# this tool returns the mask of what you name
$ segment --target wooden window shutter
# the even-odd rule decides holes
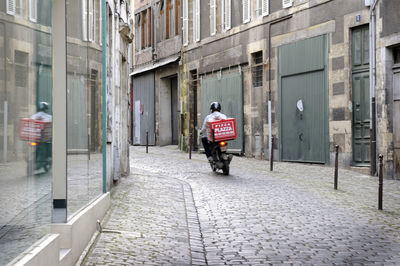
[[[82,39],[85,41],[87,41],[87,13],[87,0],[82,0]]]
[[[197,31],[196,33],[197,27],[197,17],[196,19],[197,11],[196,13],[197,5],[197,0],[193,0],[192,5],[193,3],[192,10],[192,25],[193,23],[192,28],[193,42],[195,42],[197,38],[196,39],[197,35]]]
[[[179,28],[180,20],[180,14],[179,16],[180,12],[180,0],[175,0],[175,35],[180,35],[180,26]]]
[[[37,0],[29,0],[29,19],[34,22],[37,22]]]
[[[193,36],[194,42],[196,42],[200,41],[200,0],[194,0],[193,5]]]
[[[15,15],[16,9],[16,5],[15,0],[7,0],[7,13],[11,15]]]
[[[89,33],[88,35],[89,41],[93,41],[94,23],[93,24],[94,15],[93,4],[93,0],[89,0],[89,24]]]
[[[262,0],[262,16],[270,15],[269,14],[269,0]]]
[[[148,22],[148,30],[149,34],[148,38],[149,36],[148,46],[151,47],[152,45],[152,33],[153,35],[152,30],[152,11],[150,7],[148,10],[149,17]]]
[[[169,39],[170,37],[170,0],[166,0],[166,7],[165,11],[166,17],[166,39]]]
[[[189,41],[188,34],[189,34],[188,12],[188,0],[183,0],[183,41],[184,45],[188,45]]]
[[[142,21],[141,27],[142,29],[142,33],[141,42],[142,40],[141,46],[143,50],[146,46],[146,34],[147,30],[146,28],[147,20],[146,22],[147,18],[147,13],[146,11],[142,11],[142,17],[141,15]]]
[[[103,19],[103,1],[99,0],[97,1],[101,2],[99,4],[99,44],[102,45],[103,45],[102,35],[103,33],[103,23],[102,25]]]
[[[225,0],[225,30],[229,30],[231,27],[231,0]]]
[[[216,33],[216,0],[210,0],[210,35],[215,35]]]
[[[242,0],[243,17],[243,23],[246,23],[250,21],[250,0]]]
[[[293,0],[282,0],[282,7],[285,8],[291,7],[293,3]]]

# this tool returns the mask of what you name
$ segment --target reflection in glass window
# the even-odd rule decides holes
[[[102,64],[102,46],[90,43],[94,42],[100,44],[98,31],[100,27],[97,14],[101,13],[101,5],[97,4],[98,0],[82,0],[82,5],[76,5],[74,0],[68,0],[67,5],[67,39],[72,41],[67,41],[67,166],[67,208],[68,220],[83,208],[102,194],[102,114],[101,110],[102,102],[102,86],[101,82]],[[76,27],[82,27],[82,40],[76,30]],[[81,17],[83,26],[77,23]]]
[[[50,231],[52,203],[51,192],[52,170],[52,143],[51,136],[52,122],[51,118],[52,108],[51,102],[52,96],[52,50],[51,1],[23,0],[5,0],[6,7],[1,9],[0,30],[0,251],[0,266],[8,263]],[[19,16],[18,21],[12,16]],[[41,24],[39,28],[36,23]]]

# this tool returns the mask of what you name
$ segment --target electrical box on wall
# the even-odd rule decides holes
[[[371,6],[373,1],[374,0],[365,0],[365,6]]]

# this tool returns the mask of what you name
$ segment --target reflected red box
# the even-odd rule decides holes
[[[236,124],[234,118],[227,118],[229,119],[220,120],[209,122],[206,123],[207,135],[208,140],[211,141],[220,141],[233,140],[237,138]],[[214,129],[214,138],[212,132]]]
[[[21,118],[20,120],[19,131],[19,137],[21,140],[28,141],[43,142],[47,142],[51,141],[52,135],[52,122],[46,122],[38,120],[36,120],[28,118]]]

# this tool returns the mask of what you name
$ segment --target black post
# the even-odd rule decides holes
[[[335,163],[334,180],[334,189],[337,190],[338,186],[338,158],[339,146],[337,145],[335,145]]]
[[[189,136],[189,159],[191,159],[192,145],[192,133],[190,133]]]
[[[146,131],[146,153],[148,153],[148,131]]]
[[[273,135],[271,139],[270,155],[270,171],[273,171],[273,159],[274,161],[273,155],[274,139]]]
[[[372,122],[371,120],[372,127],[371,125],[370,142],[370,159],[371,157],[370,163],[371,163],[370,167],[372,177],[373,176],[375,176],[377,171],[376,166],[376,104],[375,97],[372,97],[371,102],[372,103],[371,112]]]
[[[383,192],[383,155],[381,154],[379,154],[379,187],[378,204],[378,209],[381,210],[382,210]]]

